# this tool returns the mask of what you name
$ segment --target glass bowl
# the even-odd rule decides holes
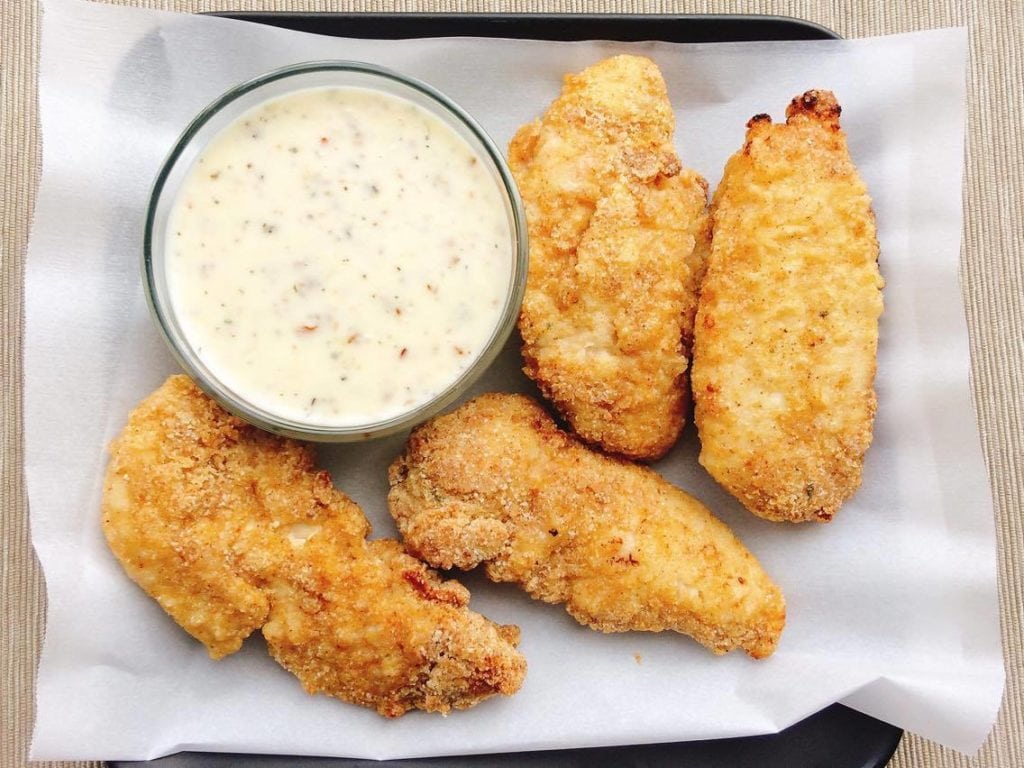
[[[326,61],[298,64],[269,72],[232,88],[203,110],[186,128],[163,163],[151,192],[145,225],[143,264],[145,295],[156,323],[175,358],[200,387],[229,411],[248,422],[269,431],[294,438],[328,442],[347,442],[384,436],[405,430],[431,417],[462,394],[494,360],[508,338],[516,322],[526,282],[528,251],[525,213],[515,183],[499,149],[472,117],[438,90],[412,78],[364,62]],[[281,415],[225,384],[195,350],[176,314],[169,283],[166,257],[169,221],[179,192],[203,150],[222,131],[248,111],[268,101],[303,90],[329,87],[368,89],[409,101],[441,120],[467,144],[499,188],[511,237],[508,246],[509,271],[504,302],[488,341],[477,352],[475,358],[429,399],[419,400],[404,411],[364,423],[335,425]]]

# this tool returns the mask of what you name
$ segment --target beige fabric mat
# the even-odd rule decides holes
[[[513,0],[504,3],[461,0],[395,0],[389,3],[360,0],[114,0],[123,4],[184,11],[237,10],[461,11],[677,13],[760,13],[793,16],[821,23],[847,38],[968,24],[971,44],[963,277],[971,339],[974,391],[997,512],[1000,563],[999,586],[1004,651],[1008,680],[1000,719],[978,756],[972,760],[912,735],[904,737],[891,768],[953,766],[1024,767],[1024,661],[1021,626],[1024,611],[1024,299],[1024,134],[1019,117],[1024,111],[1024,4],[1015,0],[880,2],[873,0],[779,0],[648,2],[633,0]],[[22,464],[22,393],[23,283],[25,250],[40,165],[40,139],[36,107],[36,73],[39,43],[39,15],[34,0],[0,0],[0,132],[2,248],[0,255],[0,368],[3,379],[0,474],[0,508],[3,548],[0,575],[0,767],[25,765],[31,731],[35,672],[44,626],[45,593],[41,575],[30,545]],[[43,765],[95,766],[99,763],[39,763]]]

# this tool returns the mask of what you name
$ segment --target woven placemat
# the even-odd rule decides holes
[[[346,11],[689,13],[764,13],[797,17],[820,23],[849,38],[967,24],[970,30],[968,140],[965,184],[966,212],[962,274],[971,339],[973,387],[996,508],[999,549],[999,591],[1007,684],[999,720],[979,755],[971,759],[910,734],[904,738],[890,768],[965,766],[1012,768],[1024,765],[1024,660],[1021,625],[1024,614],[1024,331],[1024,134],[1019,117],[1024,111],[1024,3],[1013,0],[906,2],[787,0],[640,2],[633,0],[511,0],[507,2],[472,2],[468,0],[397,0],[390,2],[307,0],[118,0],[120,4],[193,12],[219,10]],[[34,0],[2,0],[0,18],[0,143],[2,247],[0,254],[0,364],[3,380],[2,420],[0,424],[0,508],[4,549],[0,569],[0,767],[24,766],[31,734],[35,672],[44,626],[45,592],[29,537],[23,472],[22,403],[23,276],[26,245],[40,166],[40,139],[36,102],[36,77],[39,43],[39,12]],[[91,768],[99,763],[34,763]]]

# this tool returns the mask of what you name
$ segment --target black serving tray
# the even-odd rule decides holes
[[[787,17],[760,15],[589,15],[561,14],[439,14],[417,13],[378,14],[362,13],[218,12],[211,15],[257,22],[299,31],[335,36],[375,39],[476,36],[548,40],[606,40],[629,41],[659,40],[678,43],[829,39],[839,37],[834,32],[817,24]]]
[[[323,758],[184,752],[148,762],[111,762],[111,768],[308,768],[483,768],[883,768],[895,751],[903,732],[897,728],[838,704],[835,704],[777,734],[740,738],[660,744],[385,761],[342,758]]]
[[[240,768],[368,768],[382,765],[397,768],[873,768],[885,766],[898,746],[903,730],[836,703],[775,735],[678,743],[388,761],[335,758],[291,757],[185,752],[148,762],[110,762],[111,768]],[[469,36],[554,40],[582,40],[597,39],[627,41],[656,40],[680,43],[827,39],[839,36],[821,25],[787,17],[738,15],[573,15],[551,14],[426,14],[221,12],[216,15],[325,35],[375,39]]]

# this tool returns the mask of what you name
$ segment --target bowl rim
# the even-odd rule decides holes
[[[517,322],[525,290],[529,258],[529,247],[525,208],[508,164],[496,144],[475,118],[443,92],[421,80],[369,62],[333,59],[294,63],[265,72],[227,89],[201,110],[185,127],[163,160],[148,197],[143,235],[142,280],[149,312],[173,357],[199,387],[232,414],[255,426],[286,437],[325,442],[349,442],[388,436],[420,424],[456,400],[492,363],[503,348]],[[202,128],[224,109],[242,97],[272,83],[292,77],[318,72],[351,72],[394,83],[422,94],[431,107],[417,104],[445,120],[449,127],[461,122],[480,144],[484,154],[500,178],[505,203],[511,210],[511,264],[510,285],[499,317],[490,337],[472,363],[435,396],[406,411],[378,421],[344,426],[324,426],[282,417],[250,403],[216,378],[191,348],[175,320],[173,309],[158,296],[157,272],[165,270],[163,244],[154,245],[157,212],[171,173]],[[331,87],[374,88],[368,84],[313,85],[300,86],[291,91]],[[154,252],[159,252],[160,270],[155,266]],[[267,96],[266,102],[288,95]],[[394,98],[406,98],[389,92]]]

